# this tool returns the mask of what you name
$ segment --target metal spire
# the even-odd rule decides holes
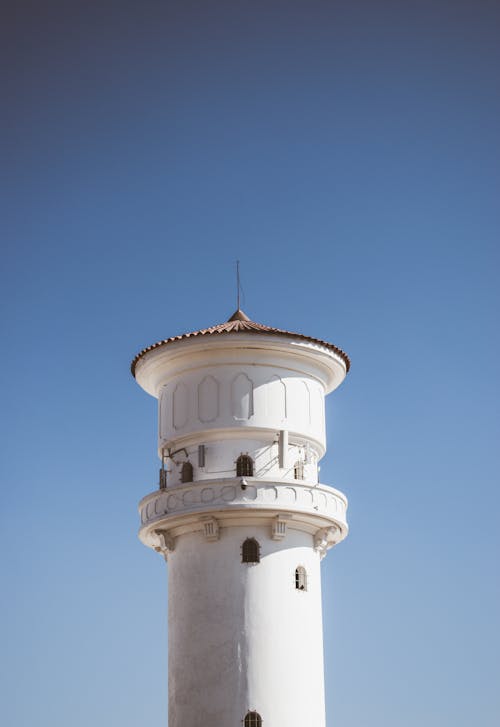
[[[239,264],[239,260],[237,260],[236,263],[236,267],[237,297],[237,309],[239,312],[240,308],[240,279]]]

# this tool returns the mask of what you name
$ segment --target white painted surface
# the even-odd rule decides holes
[[[169,727],[240,727],[245,714],[254,708],[262,716],[263,724],[275,727],[325,727],[324,704],[320,563],[310,535],[289,529],[285,540],[277,542],[270,539],[268,528],[256,526],[223,528],[218,541],[207,543],[200,533],[190,533],[179,538],[174,551],[169,557]],[[241,546],[246,537],[255,537],[261,545],[261,562],[256,564],[241,563]],[[295,570],[300,564],[307,569],[308,589],[304,592],[295,589]]]
[[[255,710],[261,715],[264,727],[325,727],[324,708],[320,558],[347,535],[346,498],[340,491],[318,483],[318,463],[326,449],[324,395],[340,385],[346,373],[344,360],[321,344],[270,335],[228,334],[173,342],[145,354],[136,364],[137,383],[159,400],[159,451],[165,451],[168,489],[148,494],[140,503],[142,541],[169,559],[169,727],[241,727],[246,713]],[[257,537],[261,547],[261,562],[252,565],[241,563],[241,546],[246,537]],[[236,460],[241,453],[248,453],[254,461],[253,477],[236,477]],[[295,568],[300,565],[307,570],[307,592],[295,590]],[[188,459],[193,466],[193,483],[181,483],[182,464]],[[303,462],[304,479],[295,479],[294,463]],[[205,466],[198,466],[198,445],[205,445]],[[280,462],[279,432],[285,445]]]
[[[287,430],[291,447],[303,449],[309,447],[319,461],[326,451],[324,404],[324,394],[339,385],[346,374],[344,361],[329,349],[318,344],[276,336],[235,334],[203,338],[203,343],[195,339],[173,342],[147,353],[138,361],[135,375],[139,384],[159,400],[159,424],[158,451],[174,452],[184,446],[192,453],[197,446],[220,440],[216,456],[221,476],[226,476],[234,467],[233,447],[226,451],[220,444],[229,439],[240,440],[239,451],[243,451],[243,440],[255,440],[256,446],[249,446],[249,453],[258,448],[273,446],[280,431]],[[317,481],[316,461],[309,477]],[[280,468],[277,461],[272,470],[273,476],[278,476]],[[173,485],[179,480],[172,469]]]
[[[323,527],[335,527],[339,530],[335,543],[346,537],[348,529],[346,520],[347,500],[341,492],[325,485],[311,486],[291,480],[287,484],[247,477],[242,488],[242,478],[229,479],[204,481],[202,485],[195,483],[152,493],[144,498],[139,505],[141,520],[140,536],[145,544],[155,545],[154,530],[170,530],[174,538],[178,533],[176,528],[189,524],[189,529],[202,530],[201,517],[205,513],[225,521],[236,517],[241,519],[270,518],[285,514],[290,523],[314,533]]]
[[[324,395],[324,388],[318,380],[281,367],[259,366],[255,364],[251,366],[225,366],[218,368],[212,366],[191,372],[184,372],[162,384],[160,395],[164,404],[161,422],[162,436],[166,441],[177,436],[179,431],[200,431],[220,428],[226,426],[282,429],[286,423],[288,430],[304,433],[314,438],[322,439],[324,435],[321,400]]]
[[[178,440],[172,450],[178,450],[181,445],[184,449],[165,461],[168,478],[168,487],[182,486],[181,478],[182,464],[188,458],[193,466],[195,482],[220,478],[230,478],[236,475],[236,460],[241,453],[250,453],[254,462],[254,476],[284,480],[294,479],[294,463],[299,460],[304,462],[304,480],[313,485],[317,484],[319,453],[311,444],[309,448],[311,459],[309,464],[305,464],[307,446],[304,440],[289,442],[287,450],[286,466],[280,468],[278,434],[265,439],[266,432],[254,433],[254,438],[234,436],[233,431],[224,433],[219,431],[213,438],[205,437],[200,442],[197,438],[193,441]],[[205,464],[202,468],[198,466],[198,444],[205,444]]]

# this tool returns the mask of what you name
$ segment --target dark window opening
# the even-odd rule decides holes
[[[304,478],[304,463],[301,461],[297,461],[294,466],[294,478],[298,480],[303,480]]]
[[[305,568],[302,566],[298,566],[295,572],[295,587],[297,590],[306,591],[307,589],[307,574]]]
[[[262,727],[262,719],[258,713],[254,711],[247,713],[244,720],[244,727]]]
[[[252,458],[247,454],[241,454],[236,461],[236,476],[238,477],[253,476],[253,466],[254,464]]]
[[[192,464],[188,461],[187,461],[182,464],[181,475],[181,483],[188,483],[193,481],[193,468]]]
[[[257,540],[253,538],[247,538],[244,542],[242,548],[242,563],[256,563],[260,562],[260,546]]]

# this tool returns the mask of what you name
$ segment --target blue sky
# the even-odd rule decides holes
[[[322,481],[347,492],[351,535],[323,562],[327,727],[461,727],[498,725],[499,579],[498,333],[499,139],[499,9],[490,1],[320,2],[143,2],[17,3],[6,9],[1,32],[3,90],[2,139],[2,481],[2,681],[6,690],[1,721],[10,727],[79,727],[166,722],[166,575],[164,563],[137,541],[137,501],[156,486],[156,405],[132,380],[128,366],[137,351],[156,340],[223,321],[235,310],[234,260],[241,259],[245,311],[255,320],[330,340],[352,356],[352,371],[327,405],[329,450],[322,464]]]

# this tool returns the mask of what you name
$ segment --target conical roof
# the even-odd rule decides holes
[[[172,343],[177,341],[199,336],[209,336],[217,334],[253,333],[279,335],[308,341],[319,344],[331,350],[341,357],[346,366],[347,373],[350,368],[350,360],[347,354],[343,350],[332,344],[317,338],[276,328],[271,327],[252,321],[239,307],[235,312],[227,321],[208,328],[171,337],[153,344],[139,352],[133,360],[131,366],[131,371],[134,376],[137,363],[147,353],[155,349]]]

